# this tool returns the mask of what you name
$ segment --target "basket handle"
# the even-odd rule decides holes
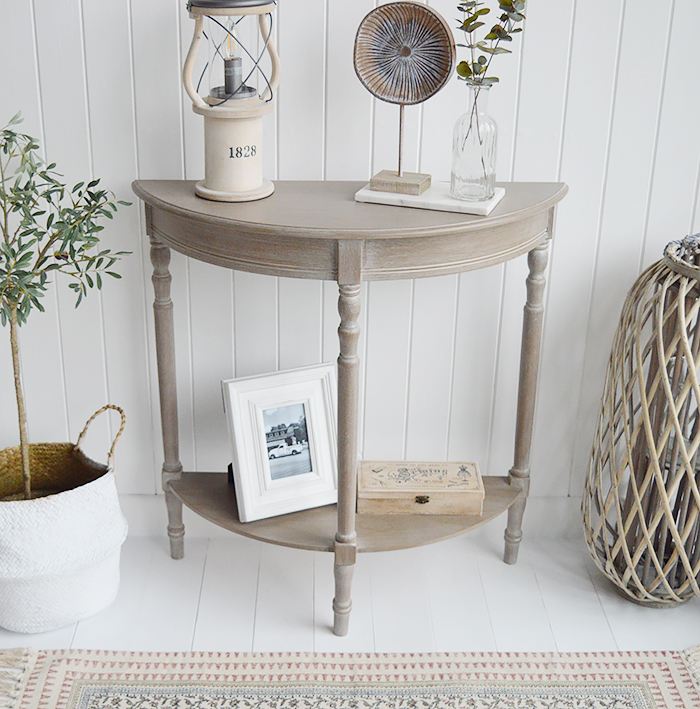
[[[82,440],[86,434],[89,426],[95,418],[105,411],[111,409],[117,411],[121,417],[121,425],[113,441],[107,456],[108,460],[108,466],[113,468],[113,463],[114,449],[125,428],[126,418],[123,410],[115,405],[107,404],[92,415],[85,425],[76,442],[76,447],[79,447]]]

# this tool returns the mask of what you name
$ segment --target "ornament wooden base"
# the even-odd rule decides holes
[[[431,185],[431,176],[427,174],[406,172],[400,175],[396,171],[382,170],[371,178],[370,183],[370,189],[374,191],[386,192],[400,194],[419,195],[426,191]]]

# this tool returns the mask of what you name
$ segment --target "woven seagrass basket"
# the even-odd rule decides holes
[[[613,343],[585,487],[582,509],[586,541],[597,566],[614,583],[618,591],[637,603],[657,607],[672,606],[700,594],[698,579],[700,572],[700,385],[698,378],[700,359],[700,243],[697,236],[667,245],[664,257],[641,274],[627,296]]]
[[[88,422],[76,443],[51,443],[30,445],[30,454],[34,499],[24,500],[20,448],[16,447],[0,451],[0,627],[19,632],[42,632],[64,626],[100,611],[113,601],[118,591],[120,550],[127,533],[127,525],[120,508],[113,468],[113,450],[124,428],[125,419],[122,410],[110,405],[97,412]],[[79,448],[90,424],[98,414],[112,408],[121,414],[121,425],[109,452],[106,466],[92,461]]]
[[[69,490],[99,478],[113,467],[114,449],[124,429],[125,417],[121,409],[112,405],[107,405],[95,413],[87,422],[76,443],[64,442],[38,443],[29,445],[30,466],[32,481],[32,490],[36,496],[43,496]],[[107,464],[96,463],[86,456],[80,448],[80,444],[84,438],[92,421],[99,415],[110,408],[121,414],[121,425],[109,451]],[[21,451],[19,446],[0,450],[0,500],[16,500],[23,499],[24,485],[22,471]]]

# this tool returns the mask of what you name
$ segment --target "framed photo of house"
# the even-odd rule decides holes
[[[336,378],[334,364],[322,364],[258,376],[246,377],[222,381],[222,392],[232,445],[232,468],[240,521],[248,522],[337,502],[336,428],[335,421]]]

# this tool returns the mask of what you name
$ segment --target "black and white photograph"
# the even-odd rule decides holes
[[[280,479],[312,472],[312,468],[308,437],[306,408],[302,402],[277,408],[263,409],[263,417],[270,474],[272,481]]]
[[[335,503],[337,499],[337,480],[335,404],[336,374],[334,364],[323,364],[222,381],[223,398],[232,444],[232,476],[240,522],[247,522]]]

